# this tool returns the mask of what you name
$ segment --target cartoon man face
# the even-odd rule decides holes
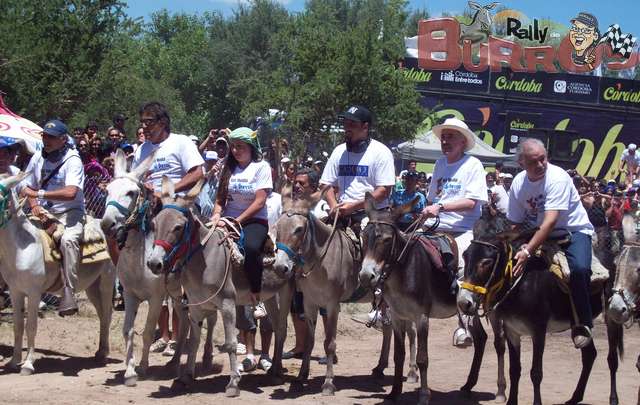
[[[577,55],[583,55],[585,51],[590,47],[598,40],[598,36],[595,27],[591,27],[577,20],[573,20],[573,24],[570,30],[570,40],[575,50]]]

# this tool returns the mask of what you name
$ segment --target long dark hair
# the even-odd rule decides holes
[[[238,162],[233,155],[230,143],[229,148],[224,166],[221,173],[216,196],[216,201],[220,206],[225,207],[228,195],[228,188],[230,177],[237,167],[239,163]],[[254,146],[248,143],[251,149],[251,158],[252,162],[257,162],[262,160],[262,156]]]

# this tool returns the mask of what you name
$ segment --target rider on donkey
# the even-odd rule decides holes
[[[204,161],[196,146],[187,136],[170,133],[170,118],[166,107],[158,102],[149,102],[141,107],[139,112],[141,125],[144,131],[146,141],[136,149],[131,169],[135,169],[155,150],[155,157],[154,162],[150,169],[145,186],[159,199],[162,186],[162,179],[165,175],[175,182],[175,192],[180,193],[190,190],[204,175]]]
[[[485,177],[485,172],[481,162],[476,158],[465,153],[475,146],[475,138],[474,134],[463,121],[456,118],[448,118],[443,124],[434,126],[432,131],[440,140],[443,157],[436,161],[433,174],[426,198],[430,204],[421,212],[428,217],[440,217],[438,229],[454,237],[458,250],[458,272],[464,269],[463,253],[469,246],[473,237],[473,227],[475,223],[481,216],[482,205],[488,202],[488,195]],[[472,341],[471,335],[466,329],[466,322],[462,322],[462,314],[459,327],[454,333],[453,345],[459,347],[468,347]]]
[[[549,237],[553,230],[565,230],[571,235],[568,245],[563,245],[570,271],[569,285],[580,325],[573,325],[572,336],[576,348],[583,348],[591,342],[592,312],[590,304],[590,285],[592,250],[591,240],[594,229],[582,204],[577,190],[567,172],[558,166],[548,163],[546,149],[541,141],[534,139],[527,139],[520,144],[517,152],[518,162],[524,170],[515,177],[510,190],[509,201],[508,220],[526,227],[540,227],[528,242],[522,246],[515,256],[514,277],[523,270],[528,259]]]
[[[25,178],[21,194],[27,197],[31,212],[45,223],[49,221],[46,211],[55,217],[65,228],[60,241],[60,249],[62,254],[63,297],[58,308],[59,315],[64,316],[77,314],[78,308],[74,295],[78,279],[77,270],[80,258],[80,240],[83,233],[85,215],[83,185],[84,181],[84,170],[82,161],[78,152],[69,142],[67,126],[59,120],[53,120],[46,123],[42,132],[43,150],[35,154],[30,161],[26,170],[30,175]]]
[[[342,219],[344,224],[350,224],[355,233],[359,236],[360,230],[360,224],[366,215],[364,210],[365,204],[365,192],[371,192],[376,202],[376,209],[384,209],[389,207],[389,196],[392,188],[395,183],[395,170],[392,152],[382,143],[369,137],[372,123],[372,115],[366,107],[356,105],[351,107],[339,117],[343,120],[345,142],[337,146],[332,153],[325,167],[319,183],[326,188],[325,198],[330,208],[330,217],[337,215]]]

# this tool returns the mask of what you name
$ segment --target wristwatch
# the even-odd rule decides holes
[[[44,199],[45,197],[45,190],[43,189],[39,189],[37,193],[37,197],[40,199]]]
[[[445,210],[445,208],[443,204],[441,203],[436,204],[439,206],[439,210],[440,212],[444,212]]]

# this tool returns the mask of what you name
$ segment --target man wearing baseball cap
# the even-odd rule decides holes
[[[373,120],[370,112],[365,106],[355,105],[348,108],[344,113],[339,116],[343,121],[345,142],[337,146],[332,153],[323,171],[320,181],[321,186],[328,188],[326,194],[326,200],[330,208],[330,216],[336,215],[351,223],[355,233],[359,235],[360,222],[366,215],[364,209],[365,193],[369,192],[373,195],[378,209],[388,208],[389,204],[389,197],[391,190],[395,183],[395,170],[393,157],[391,151],[382,143],[370,138],[370,132]]]
[[[639,177],[640,173],[640,156],[637,151],[637,145],[633,143],[630,143],[627,148],[623,151],[619,167],[619,171],[625,174],[625,183],[628,189],[632,185],[633,181]],[[624,168],[626,163],[626,171]]]
[[[77,269],[79,261],[80,239],[83,232],[85,211],[83,190],[84,172],[82,161],[79,154],[68,142],[68,131],[66,125],[59,120],[51,120],[44,125],[42,133],[43,149],[32,157],[26,170],[30,174],[24,181],[21,193],[28,198],[28,202],[33,214],[39,217],[45,223],[47,219],[45,209],[63,224],[65,229],[60,241],[60,249],[63,257],[62,276],[64,285],[63,296],[58,309],[59,315],[64,316],[76,314],[78,307],[74,296],[77,283]]]
[[[464,267],[463,253],[469,246],[473,237],[473,227],[475,223],[481,216],[482,205],[488,203],[488,193],[484,169],[481,162],[476,158],[467,154],[475,145],[475,135],[462,120],[455,118],[447,118],[443,124],[434,126],[432,130],[435,136],[440,139],[442,152],[444,156],[436,161],[432,177],[427,194],[427,200],[429,204],[421,212],[428,217],[439,217],[440,221],[438,230],[449,234],[455,239],[458,250],[458,276],[460,277]],[[466,347],[472,344],[471,337],[462,320],[468,321],[465,317],[461,317],[460,327],[454,332],[453,344],[457,347]]]

